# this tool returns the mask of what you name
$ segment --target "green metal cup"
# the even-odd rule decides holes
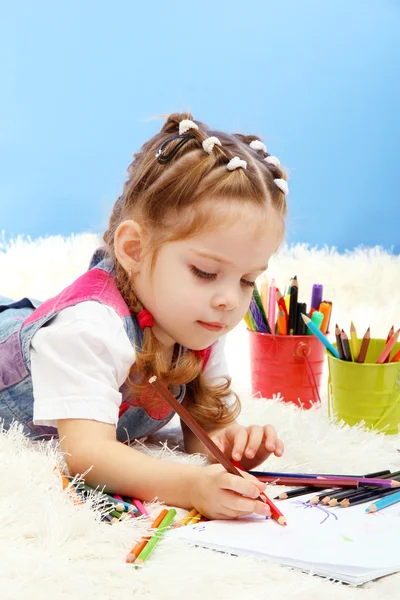
[[[328,408],[329,414],[351,426],[364,422],[366,428],[383,432],[387,434],[398,434],[400,422],[400,362],[383,364],[376,364],[377,359],[386,344],[386,339],[371,339],[365,362],[361,364],[336,359],[327,351],[329,373],[328,384]],[[400,349],[400,342],[395,345],[391,353],[392,356]],[[358,340],[361,347],[362,340]]]

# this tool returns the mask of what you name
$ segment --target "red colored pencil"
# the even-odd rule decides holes
[[[385,363],[387,356],[390,356],[390,353],[392,349],[396,343],[399,337],[400,333],[400,328],[397,332],[392,335],[379,356],[376,362],[377,364],[381,364]]]
[[[393,325],[389,331],[386,341],[386,342],[385,346],[389,342],[394,333],[394,327]],[[389,362],[390,356],[390,351],[384,362],[387,363]]]

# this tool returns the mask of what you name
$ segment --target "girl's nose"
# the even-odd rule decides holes
[[[213,301],[213,305],[214,307],[226,310],[233,310],[237,308],[239,304],[239,299],[238,294],[232,291],[225,290],[214,296]]]

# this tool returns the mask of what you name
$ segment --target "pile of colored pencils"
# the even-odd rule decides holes
[[[314,284],[312,289],[311,306],[307,314],[307,303],[298,301],[299,295],[299,287],[296,275],[291,279],[283,297],[273,280],[270,287],[265,279],[261,284],[260,291],[255,287],[249,308],[244,318],[247,326],[250,330],[265,333],[283,335],[303,335],[312,333],[311,329],[307,326],[302,317],[303,314],[308,316],[315,325],[324,335],[328,332],[332,310],[332,302],[322,300],[323,290],[322,284]]]
[[[159,541],[167,530],[171,525],[176,513],[176,509],[163,509],[152,524],[148,535],[143,536],[135,545],[126,557],[126,563],[134,563],[136,568],[141,566],[148,558]],[[197,524],[201,520],[205,518],[195,509],[190,510],[174,527],[179,527],[193,524]],[[152,533],[151,529],[155,530]]]
[[[69,487],[69,494],[73,493],[75,498],[79,498],[81,504],[90,497],[96,498],[97,504],[102,510],[102,521],[112,524],[130,517],[144,516],[148,518],[149,514],[143,504],[139,499],[133,498],[122,497],[118,495],[110,495],[101,490],[88,486],[82,481],[69,477],[63,476]]]
[[[400,471],[392,472],[387,469],[362,476],[292,473],[284,473],[250,471],[261,481],[271,484],[290,486],[297,486],[276,496],[273,500],[281,500],[304,496],[314,492],[316,488],[321,488],[317,494],[307,501],[308,504],[316,505],[320,504],[332,508],[336,507],[345,508],[361,504],[373,502],[371,506],[366,507],[366,512],[375,512],[400,501]]]
[[[345,331],[336,324],[335,331],[338,353],[341,360],[360,363],[364,363],[366,358],[370,342],[370,328],[368,328],[360,344],[357,335],[356,329],[352,321],[350,329],[350,340]],[[387,336],[385,345],[382,351],[376,361],[377,364],[382,364],[390,362],[400,362],[400,349],[391,357],[391,353],[400,336],[400,328],[395,332],[393,325]]]

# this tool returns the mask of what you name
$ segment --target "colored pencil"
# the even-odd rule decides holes
[[[265,320],[262,315],[255,299],[254,293],[250,301],[249,310],[255,324],[255,330],[261,333],[270,333],[265,323]]]
[[[203,516],[199,513],[195,513],[197,514],[189,520],[188,525],[195,524],[197,524],[200,520],[202,517]]]
[[[277,322],[278,326],[278,334],[281,335],[287,335],[287,319],[283,310],[280,309],[278,312]]]
[[[393,325],[389,331],[386,341],[386,345],[389,342],[394,333],[394,327]],[[389,353],[384,362],[387,363],[389,362],[390,357],[390,353]]]
[[[136,559],[134,563],[136,567],[141,566],[149,557],[153,551],[155,547],[160,541],[167,530],[170,526],[173,520],[176,515],[176,509],[170,509],[167,514],[162,521],[155,531],[154,535],[151,537],[139,555]]]
[[[307,307],[306,303],[304,303],[298,302],[297,309],[296,335],[306,335],[307,328],[303,320],[301,315],[307,313]]]
[[[342,328],[341,333],[341,338],[343,350],[345,358],[346,361],[351,362],[352,358],[350,348],[348,337],[344,330]]]
[[[270,326],[272,331],[274,331],[276,318],[276,292],[275,281],[273,278],[269,289],[268,312],[268,322]]]
[[[297,276],[293,276],[295,277],[291,280],[290,287],[291,285],[290,294],[289,312],[288,333],[290,335],[295,335],[297,319],[297,313],[298,291],[298,285]]]
[[[132,501],[133,503],[136,507],[141,515],[148,516],[150,516],[148,512],[141,501],[139,499],[133,498]]]
[[[388,495],[367,507],[365,512],[370,513],[376,512],[393,504],[396,503],[400,502],[400,492],[390,495]]]
[[[248,310],[244,317],[244,320],[249,330],[254,331],[256,331],[256,329],[254,321],[251,315],[250,310]]]
[[[360,363],[364,363],[366,358],[367,353],[370,342],[370,328],[369,326],[364,336],[361,344],[361,348],[358,357],[357,362]]]
[[[257,478],[263,482],[277,485],[288,486],[310,486],[322,488],[343,487],[357,488],[362,487],[375,486],[381,488],[396,487],[400,487],[400,482],[393,480],[388,480],[373,478],[341,477],[295,477],[288,476],[284,477],[261,476]]]
[[[313,310],[312,315],[310,315],[311,320],[313,324],[317,327],[317,329],[321,331],[321,327],[324,317],[323,313],[320,312],[316,310]],[[308,335],[312,335],[312,331],[311,330],[307,328],[307,333]]]
[[[384,498],[389,495],[399,493],[399,491],[392,489],[380,490],[374,489],[376,490],[368,490],[363,494],[359,494],[343,500],[339,503],[341,508],[346,508],[371,501],[372,500]]]
[[[340,359],[342,360],[346,359],[344,357],[343,347],[341,339],[340,330],[339,326],[336,323],[335,328],[335,336],[336,338],[337,348],[339,355]]]
[[[314,491],[315,489],[314,487],[308,486],[303,486],[305,487],[301,487],[289,490],[286,492],[284,492],[273,498],[273,500],[282,500],[289,499],[295,497],[306,495]]]
[[[318,310],[320,305],[322,301],[323,291],[323,285],[321,284],[313,284],[312,291],[311,304],[310,308],[313,309]]]
[[[233,465],[231,461],[225,456],[201,426],[196,422],[184,406],[178,402],[165,386],[156,376],[152,376],[148,381],[164,399],[168,402],[178,415],[199,440],[205,445],[214,457],[229,473],[243,477],[241,471]],[[272,503],[277,512],[279,512],[272,502],[267,498],[265,494],[261,492],[259,498],[270,506],[272,514]],[[286,524],[281,519],[277,521],[281,524]]]
[[[288,323],[288,319],[289,317],[288,312],[285,301],[283,297],[278,288],[276,288],[276,298],[278,306],[284,313],[286,318],[287,323]]]
[[[192,518],[196,516],[197,512],[197,511],[195,508],[190,511],[181,519],[178,522],[175,526],[175,528],[183,526],[185,526],[189,523]]]
[[[315,325],[308,316],[302,315],[303,320],[312,332],[324,345],[327,349],[335,358],[340,359],[339,354],[335,347],[329,342],[325,336]]]
[[[364,492],[368,489],[374,490],[377,488],[371,487],[372,488],[367,488],[348,490],[350,489],[337,488],[330,491],[322,500],[322,504],[329,504],[329,506],[336,506],[338,502],[342,500]],[[396,479],[400,472],[391,473],[391,470],[385,470],[383,471],[367,474],[363,477],[388,479],[389,477],[392,479]]]
[[[400,362],[400,349],[394,356],[391,360],[390,362],[392,363],[396,362]]]
[[[76,505],[80,505],[84,504],[84,501],[71,484],[67,477],[64,474],[61,468],[57,466],[55,468],[58,472],[61,478],[62,485],[62,489],[67,491],[66,492],[75,506]]]
[[[333,306],[329,303],[324,301],[320,305],[318,309],[318,311],[322,313],[324,315],[320,330],[321,330],[322,333],[326,334],[328,330],[328,325],[330,318],[332,307]]]
[[[271,333],[271,325],[270,325],[266,314],[257,288],[255,286],[253,290],[252,296],[258,308],[258,309],[268,333]]]
[[[260,286],[260,291],[259,291],[264,310],[265,313],[268,314],[268,298],[269,294],[268,289],[268,282],[266,278],[264,278],[261,283]]]
[[[351,321],[350,332],[350,339],[351,351],[352,357],[354,362],[357,362],[360,350],[359,344],[358,341],[357,334],[353,321]]]
[[[391,351],[396,343],[399,337],[400,333],[400,328],[397,332],[392,335],[379,356],[376,362],[376,364],[383,364],[388,356],[389,356]]]
[[[126,563],[131,563],[135,561],[138,557],[146,545],[150,538],[150,535],[144,537],[138,542],[134,546],[126,557]],[[150,526],[152,529],[156,529],[161,523],[165,517],[168,513],[168,509],[163,509],[157,517]]]

